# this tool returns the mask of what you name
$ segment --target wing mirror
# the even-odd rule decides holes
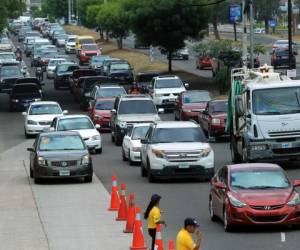
[[[189,88],[189,83],[184,83],[185,88]]]
[[[31,152],[35,152],[34,148],[27,148],[27,151]]]
[[[158,111],[159,114],[163,114],[165,112],[164,108],[159,108]]]
[[[96,129],[100,129],[101,127],[101,125],[97,124],[95,126]]]
[[[22,115],[25,116],[28,114],[26,112],[22,112]]]
[[[293,182],[293,186],[296,187],[300,187],[300,179],[295,180]]]
[[[67,115],[69,113],[68,110],[64,110],[62,113],[63,115]]]
[[[117,110],[113,109],[112,108],[111,113],[115,114],[117,112],[115,111]]]

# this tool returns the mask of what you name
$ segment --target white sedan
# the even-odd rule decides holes
[[[62,111],[61,107],[60,106],[57,102],[43,101],[37,101],[39,102],[35,102],[31,103],[27,111],[22,113],[25,119],[24,130],[24,131],[26,138],[30,137],[31,135],[35,135],[49,129],[52,122],[55,117],[63,116],[63,115],[68,113],[68,111]]]
[[[50,131],[77,131],[81,136],[89,149],[95,150],[96,153],[102,153],[102,143],[101,136],[98,130],[99,128],[100,130],[100,125],[96,124],[95,126],[88,116],[84,115],[66,115],[68,116],[58,117],[54,118],[54,119],[51,125]]]
[[[122,147],[122,156],[124,161],[130,160],[129,161],[130,165],[131,165],[136,162],[136,163],[141,162],[141,157],[140,153],[141,149],[141,141],[145,136],[149,128],[150,123],[139,123],[141,124],[136,124],[128,129],[127,133],[124,137]]]
[[[54,59],[50,59],[46,70],[47,74],[47,78],[49,79],[54,78],[55,74],[55,72],[57,65],[61,63],[66,61],[66,59],[62,58],[52,58]]]

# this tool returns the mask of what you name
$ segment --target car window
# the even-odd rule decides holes
[[[47,151],[66,150],[81,150],[85,149],[84,143],[79,135],[45,135],[40,137],[39,144],[39,150],[42,151]]]
[[[135,140],[144,139],[149,129],[149,126],[138,126],[140,127],[135,127],[132,134],[132,139]]]
[[[58,122],[57,130],[60,131],[77,130],[90,129],[94,129],[94,125],[92,123],[88,118],[84,117],[77,117],[79,118],[74,118],[60,119]]]
[[[62,112],[59,106],[55,104],[51,104],[47,105],[43,104],[44,105],[32,105],[29,112],[29,115],[38,115],[55,114],[61,114]]]
[[[183,86],[182,82],[180,81],[182,80],[176,79],[159,79],[155,81],[155,83],[154,88],[158,89],[167,88],[179,88]]]

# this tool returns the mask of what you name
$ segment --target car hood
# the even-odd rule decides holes
[[[167,94],[174,93],[178,94],[183,92],[187,90],[186,89],[182,87],[180,88],[168,88],[156,89],[153,91],[157,94]]]
[[[67,42],[66,44],[69,46],[75,46],[77,44],[74,42]]]
[[[160,118],[158,114],[121,114],[123,115],[118,115],[118,119],[119,121],[128,122],[150,122],[159,121],[160,119]]]
[[[98,131],[95,129],[83,129],[79,130],[72,130],[78,132],[84,140],[85,139],[86,139],[96,135],[100,135]]]
[[[44,115],[29,115],[27,116],[27,120],[33,120],[38,122],[41,121],[51,121],[56,117],[64,116],[61,114],[46,114]]]
[[[61,161],[64,160],[80,160],[84,155],[88,154],[88,151],[86,150],[68,150],[62,151],[62,150],[60,151],[40,151],[39,150],[38,155],[44,157],[45,159]]]
[[[194,142],[174,142],[170,143],[162,143],[152,144],[152,148],[160,150],[169,151],[183,152],[190,151],[195,151],[210,147],[208,143]]]
[[[286,204],[290,197],[292,192],[292,189],[277,189],[275,190],[245,190],[232,192],[232,193],[235,197],[248,204],[248,205],[257,206],[269,206]]]
[[[202,103],[197,103],[185,104],[183,105],[183,109],[191,109],[197,111],[201,111],[205,109],[207,104],[207,102],[200,102]]]

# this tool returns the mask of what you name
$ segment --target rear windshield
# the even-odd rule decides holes
[[[76,65],[59,65],[58,68],[58,72],[62,72],[71,71],[78,69],[78,66]]]
[[[122,94],[126,94],[126,90],[125,92],[124,88],[100,88],[99,90],[98,88],[97,94],[96,94],[98,98],[101,97],[105,97],[109,98],[112,97],[116,97]]]
[[[12,53],[8,53],[6,54],[0,54],[0,60],[8,60],[15,59],[15,55]]]
[[[88,118],[84,117],[80,117],[76,118],[73,118],[63,119],[59,121],[57,129],[58,131],[75,130],[90,129],[94,129],[94,126]]]
[[[77,70],[79,71],[74,71],[73,74],[73,78],[77,78],[85,76],[93,76],[97,75],[97,72],[92,70]]]
[[[176,79],[160,79],[155,82],[155,87],[156,89],[169,88],[179,88],[183,86],[183,85],[181,81],[182,80]]]
[[[96,110],[112,110],[113,108],[114,100],[109,100],[111,101],[106,100],[104,101],[98,101],[96,105]]]
[[[5,66],[7,67],[2,67],[1,70],[1,77],[18,77],[22,75],[21,72],[20,67],[18,66]]]
[[[183,102],[187,104],[190,103],[194,103],[207,102],[211,100],[211,97],[209,93],[205,91],[193,91],[189,92],[185,92],[183,95]]]
[[[209,106],[210,112],[213,113],[222,113],[227,112],[227,106],[228,102],[226,101],[219,101],[215,102],[211,102]]]
[[[33,85],[15,85],[13,91],[15,93],[39,93],[39,90],[37,86]]]
[[[79,40],[81,44],[90,44],[94,43],[94,40],[89,38],[85,38],[87,39],[81,39]]]

